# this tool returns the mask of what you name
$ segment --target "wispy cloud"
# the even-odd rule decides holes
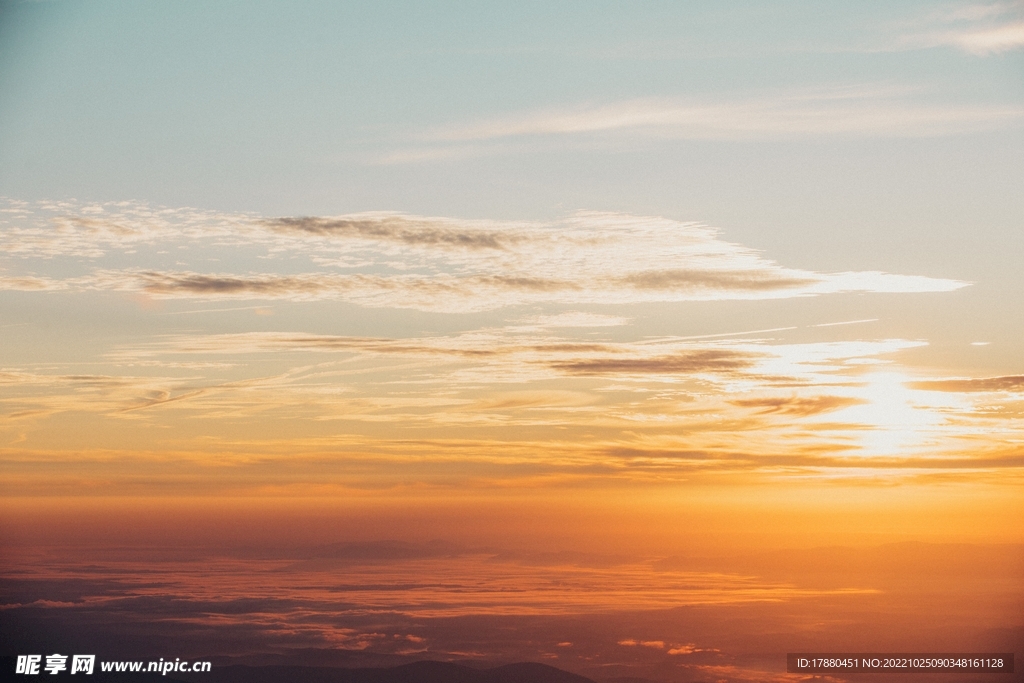
[[[4,276],[0,275],[0,290],[17,291],[50,291],[63,289],[67,289],[67,284],[61,281],[50,278],[27,275],[19,276]]]
[[[954,379],[932,380],[912,382],[910,386],[916,389],[950,392],[1007,392],[1024,393],[1024,375],[1012,375],[986,378],[968,379]]]
[[[802,397],[793,396],[789,397],[754,398],[750,399],[739,399],[729,402],[740,407],[757,409],[763,414],[776,414],[806,416],[842,409],[853,405],[864,404],[867,400],[846,396],[829,396]]]
[[[512,327],[451,336],[398,339],[343,337],[289,333],[255,333],[177,337],[121,350],[112,359],[129,366],[148,359],[227,355],[317,353],[327,360],[285,377],[244,384],[220,383],[193,397],[179,390],[179,408],[198,400],[205,415],[292,414],[315,420],[342,420],[352,428],[361,422],[372,436],[372,460],[412,457],[424,467],[456,449],[459,461],[494,471],[490,476],[505,480],[600,476],[617,478],[678,477],[718,471],[768,473],[781,466],[793,472],[860,471],[872,477],[883,467],[892,478],[954,470],[1017,467],[1019,459],[966,456],[947,442],[970,422],[966,403],[959,426],[944,419],[959,402],[929,401],[924,393],[893,397],[893,379],[873,374],[872,367],[885,362],[881,356],[922,344],[900,340],[786,345],[763,340],[701,341],[673,338],[633,342],[584,342],[540,334],[540,328]],[[513,424],[522,429],[586,431],[585,444],[546,440],[538,443],[484,436]],[[480,442],[424,441],[397,435],[457,427],[480,435]],[[344,394],[330,387],[339,380],[352,381],[361,376],[383,378],[367,386],[349,385]],[[1016,429],[1013,415],[1002,417],[1008,435]],[[890,439],[900,442],[898,454],[891,449]],[[292,442],[291,448],[320,450]],[[612,379],[629,384],[599,384]]]
[[[384,213],[335,218],[301,217],[272,219],[264,222],[272,229],[283,232],[386,242],[397,242],[406,244],[465,248],[472,249],[501,249],[508,242],[517,240],[515,234],[494,230],[489,231],[447,224],[437,220],[419,219]]]
[[[726,475],[752,478],[838,476],[896,480],[1018,468],[1018,456],[993,446],[980,456],[966,451],[962,441],[983,422],[991,441],[1016,439],[1024,417],[1005,395],[1016,386],[1015,376],[979,381],[913,378],[898,371],[898,353],[925,345],[921,339],[840,339],[855,319],[838,318],[813,332],[834,342],[787,343],[793,325],[752,325],[685,336],[644,337],[614,304],[806,297],[843,292],[937,292],[966,287],[964,281],[868,271],[828,273],[786,267],[751,249],[726,241],[714,227],[663,218],[583,211],[556,221],[478,221],[386,213],[280,218],[125,205],[13,204],[3,220],[2,286],[52,298],[91,292],[125,292],[134,300],[274,300],[284,330],[230,332],[211,316],[167,317],[166,313],[212,313],[252,308],[244,305],[183,306],[151,317],[161,330],[111,347],[76,368],[6,367],[1,375],[0,432],[14,464],[33,457],[65,465],[63,485],[73,489],[101,475],[117,490],[151,490],[125,462],[138,458],[160,487],[198,479],[180,468],[216,455],[233,463],[216,476],[204,471],[203,488],[211,492],[311,487],[311,476],[332,491],[402,486],[545,486],[602,481],[678,482]],[[456,319],[462,332],[389,336],[330,334],[305,330],[287,302],[341,300],[366,307],[465,313],[514,308],[509,314]],[[112,445],[112,435],[151,445],[150,454],[134,455]],[[24,491],[35,485],[16,465],[3,462]],[[168,437],[153,441],[158,426]]]
[[[3,239],[8,255],[0,287],[27,290],[50,289],[135,291],[157,298],[230,299],[341,300],[369,307],[391,307],[443,312],[475,312],[527,304],[599,305],[702,300],[788,298],[843,292],[905,292],[949,291],[967,285],[955,280],[874,272],[821,273],[784,267],[753,250],[723,240],[716,229],[697,223],[611,213],[581,212],[555,222],[502,222],[420,217],[390,213],[268,219],[247,215],[227,215],[191,210],[150,209],[136,205],[78,206],[64,204],[19,209],[19,214],[5,217]],[[210,257],[218,253],[237,267],[233,272],[209,268],[223,263]],[[110,267],[130,254],[134,268]],[[91,270],[80,261],[83,255],[98,265]],[[69,270],[80,274],[59,277]]]
[[[750,367],[753,363],[746,353],[724,349],[704,349],[670,355],[659,356],[648,358],[591,358],[568,361],[554,361],[552,367],[567,373],[581,375],[630,374],[655,374],[662,375],[730,372]]]
[[[900,37],[896,45],[905,48],[926,48],[949,46],[976,56],[986,56],[1024,49],[1024,2],[1007,2],[969,5],[932,13],[927,17],[917,22],[915,27]]]
[[[147,377],[126,375],[74,374],[48,374],[24,371],[0,371],[0,384],[5,386],[6,396],[0,400],[0,409],[7,420],[41,419],[62,412],[94,413],[112,415],[194,397],[206,390],[196,387],[195,378],[185,379],[163,376]]]
[[[758,270],[680,269],[673,271],[642,271],[628,275],[601,277],[595,272],[577,274],[577,279],[549,277],[539,271],[504,274],[475,274],[391,275],[322,273],[237,275],[223,273],[207,274],[184,271],[98,271],[92,275],[63,282],[56,281],[17,283],[11,289],[41,290],[75,288],[143,292],[156,298],[253,299],[284,299],[296,301],[341,300],[373,308],[391,307],[453,313],[486,311],[509,306],[540,303],[581,304],[615,304],[676,301],[781,298],[850,292],[909,293],[952,291],[968,284],[960,281],[872,272],[821,274],[771,267]]]
[[[710,139],[736,140],[831,136],[878,137],[929,137],[959,134],[1014,125],[1024,119],[1024,107],[1001,104],[972,104],[936,103],[922,97],[921,90],[883,85],[858,85],[828,89],[796,91],[728,100],[703,100],[679,98],[649,98],[600,103],[581,103],[441,128],[421,134],[418,141],[382,157],[382,163],[407,163],[449,157],[454,149],[470,155],[503,151],[502,141],[524,141],[549,137],[613,135],[659,139],[697,140]],[[1022,25],[1014,24],[976,33],[957,35],[957,41],[976,50],[1015,45]],[[926,38],[905,38],[905,43]],[[488,144],[500,145],[489,150]]]
[[[964,50],[973,54],[982,55],[997,53],[1024,48],[1024,22],[1013,23],[986,29],[976,30],[950,36],[950,42]]]
[[[612,327],[627,325],[631,319],[618,316],[575,311],[571,311],[553,315],[536,316],[515,321],[523,325],[544,328],[589,328]]]

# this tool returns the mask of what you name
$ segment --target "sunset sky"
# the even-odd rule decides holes
[[[0,530],[7,560],[2,627],[23,634],[17,646],[64,647],[71,625],[106,623],[92,647],[117,647],[116,631],[126,618],[155,629],[135,634],[129,650],[164,657],[146,599],[175,605],[158,636],[213,657],[286,656],[292,650],[475,661],[544,661],[597,678],[641,674],[655,680],[784,680],[777,655],[809,644],[999,651],[1024,640],[1024,3],[862,2],[523,3],[0,2]]]

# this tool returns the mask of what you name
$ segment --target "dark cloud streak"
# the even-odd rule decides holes
[[[455,229],[423,221],[417,221],[395,216],[388,216],[376,218],[331,218],[303,216],[299,217],[285,217],[263,221],[263,224],[275,231],[311,235],[396,242],[408,245],[418,245],[503,250],[508,243],[518,240],[512,235],[491,231]]]
[[[825,395],[805,398],[799,397],[777,397],[746,399],[738,399],[729,402],[733,405],[746,408],[760,408],[760,414],[777,414],[803,416],[808,416],[836,410],[855,405],[868,403],[866,400],[847,397]]]
[[[909,383],[908,386],[914,389],[933,391],[954,392],[1024,392],[1024,375],[1013,375],[987,378],[966,379],[929,380]]]
[[[726,350],[708,349],[650,358],[601,358],[551,362],[550,367],[569,374],[582,375],[627,374],[692,374],[712,372],[725,373],[740,371],[753,365],[752,354]]]
[[[769,270],[729,270],[695,269],[684,269],[645,271],[629,275],[621,279],[622,283],[644,290],[655,290],[693,287],[723,290],[766,291],[794,288],[813,284],[819,280],[808,277],[787,277]]]

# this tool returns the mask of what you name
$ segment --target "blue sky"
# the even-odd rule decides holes
[[[4,3],[3,31],[0,178],[7,195],[23,198],[136,199],[155,203],[283,214],[383,209],[463,217],[546,218],[579,208],[678,215],[728,226],[739,239],[761,233],[859,230],[887,234],[894,213],[917,234],[925,221],[948,223],[950,211],[1008,228],[1006,200],[1020,186],[1016,166],[1024,82],[1019,33],[1020,4],[864,3],[846,7],[828,3],[517,3],[515,8],[483,3],[131,3],[57,2]],[[652,109],[724,107],[719,130],[676,124],[555,132],[541,124],[521,135],[464,134],[493,122],[520,122],[631,105]],[[964,38],[1008,27],[1019,32],[987,49]],[[758,109],[781,107],[783,120],[747,131]]]

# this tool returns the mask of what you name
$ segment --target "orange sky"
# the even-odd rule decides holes
[[[1012,649],[1019,633],[1021,520],[1022,376],[983,339],[949,335],[930,341],[904,312],[970,291],[969,282],[872,272],[824,273],[786,268],[702,225],[615,214],[579,214],[561,223],[486,223],[390,214],[284,219],[120,205],[12,203],[4,235],[24,274],[4,276],[15,315],[3,372],[3,535],[12,629],[45,635],[16,641],[26,648],[94,622],[93,636],[63,645],[143,654],[158,636],[213,658],[282,656],[307,663],[387,664],[430,656],[479,662],[542,660],[596,677],[635,674],[659,680],[777,680],[788,649]],[[153,635],[132,640],[124,623]]]

